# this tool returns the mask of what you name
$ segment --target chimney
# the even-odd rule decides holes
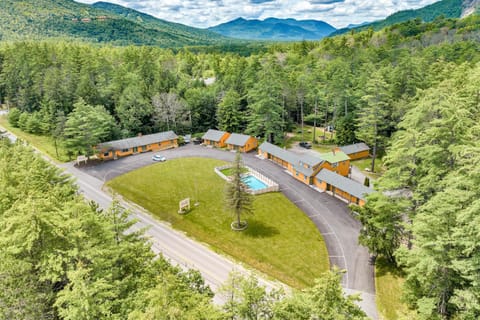
[[[142,132],[138,133],[138,137],[142,137],[142,133],[140,133]]]
[[[332,149],[332,152],[335,157],[335,149]]]

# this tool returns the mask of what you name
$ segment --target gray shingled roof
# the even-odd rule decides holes
[[[316,176],[317,179],[325,182],[360,199],[365,200],[365,196],[374,192],[374,190],[365,186],[364,185],[333,172],[326,169],[322,169]]]
[[[226,132],[212,129],[209,129],[202,137],[203,140],[208,140],[216,142],[219,142]]]
[[[347,154],[347,155],[356,153],[369,150],[371,149],[366,144],[362,142],[363,143],[358,143],[340,147],[340,150]]]
[[[152,134],[135,137],[112,141],[102,143],[97,146],[98,149],[107,150],[119,150],[148,145],[165,141],[177,139],[179,137],[172,131],[166,131],[168,132],[163,132]]]
[[[324,160],[319,157],[314,156],[312,155],[304,154],[300,156],[300,160],[301,162],[311,166],[315,166],[324,162]]]
[[[248,140],[251,136],[241,134],[233,133],[232,133],[226,141],[227,144],[229,144],[242,147],[246,144]]]
[[[305,175],[303,176],[308,176],[308,177],[312,176],[313,172],[313,169],[311,168],[306,168],[303,166],[299,164],[295,164],[297,165],[293,165],[293,168],[297,171],[303,174]]]
[[[260,145],[259,149],[272,155],[289,163],[294,164],[299,163],[300,159],[297,155],[293,153],[283,149],[268,142],[265,142]]]

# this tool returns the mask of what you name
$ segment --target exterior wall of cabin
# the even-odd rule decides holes
[[[370,157],[369,150],[364,150],[366,151],[363,151],[347,155],[349,156],[351,160],[354,160],[366,158]]]
[[[247,142],[243,148],[245,150],[242,152],[248,152],[257,148],[258,144],[257,138],[251,137],[247,140]]]
[[[225,133],[220,139],[219,141],[215,141],[206,139],[204,139],[204,144],[206,145],[210,145],[218,148],[222,148],[226,146],[225,140],[226,141],[230,135],[230,133]]]
[[[349,175],[350,165],[350,160],[345,160],[347,161],[343,161],[333,164],[330,163],[325,161],[318,169],[323,168],[336,173],[345,177]],[[315,172],[318,173],[319,170]]]
[[[297,171],[294,168],[292,174],[292,175],[298,180],[308,185],[310,185],[311,177],[307,176],[302,173]]]
[[[178,147],[178,139],[169,140],[163,141],[156,143],[122,150],[112,150],[102,153],[97,154],[99,159],[105,160],[109,160],[127,156],[138,153],[146,152],[151,151],[157,151],[169,149]]]
[[[222,148],[226,146],[226,140],[230,137],[230,133],[225,133],[221,138],[219,142],[217,142],[216,146],[220,148]]]
[[[113,151],[106,151],[108,152],[100,153],[96,156],[100,159],[104,160],[108,160],[113,159]]]
[[[145,146],[147,147],[145,151],[141,151],[143,152],[148,151],[158,151],[173,148],[177,148],[178,146],[178,139],[173,139],[175,140],[170,140],[164,141],[157,143],[152,144]]]

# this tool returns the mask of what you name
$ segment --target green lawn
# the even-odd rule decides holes
[[[313,142],[313,126],[305,125],[303,132],[303,137],[301,131],[301,126],[296,126],[292,132],[288,134],[289,137],[287,138],[286,143],[287,148],[292,147],[290,146],[296,142],[304,141]],[[326,138],[325,143],[317,143],[313,144],[313,148],[318,151],[323,152],[327,152],[331,150],[333,144],[329,144],[331,137],[332,139],[332,134],[329,132],[325,132]],[[323,127],[317,127],[315,133],[316,141],[318,142],[323,141],[324,136]]]
[[[233,173],[233,169],[231,168],[227,168],[219,171],[224,174],[227,177],[231,176]],[[245,173],[249,171],[245,168],[243,168],[242,173]]]
[[[10,131],[14,134],[19,138],[26,141],[36,148],[42,152],[46,154],[51,158],[59,162],[68,162],[69,159],[65,151],[59,143],[58,146],[58,158],[57,156],[54,143],[54,139],[51,137],[39,135],[30,134],[23,131],[18,128],[14,128],[9,124],[6,116],[0,116],[0,126],[2,126],[6,129]]]
[[[402,272],[395,267],[391,265],[381,258],[377,258],[375,269],[376,297],[377,308],[380,314],[381,318],[387,320],[406,319],[412,317],[404,317],[411,312],[401,300],[403,282],[404,281]]]
[[[311,285],[314,279],[329,269],[328,253],[322,237],[312,222],[294,205],[280,193],[271,193],[255,196],[254,215],[245,217],[249,224],[248,229],[242,232],[234,232],[229,228],[234,217],[224,208],[223,195],[226,182],[214,172],[214,167],[224,165],[222,161],[200,158],[178,159],[152,165],[126,174],[109,181],[107,185],[126,198],[140,205],[161,219],[170,222],[174,228],[184,231],[191,236],[210,245],[215,249],[225,253],[293,287],[300,288]],[[178,201],[190,196],[192,204],[198,201],[199,205],[186,215],[178,215]]]
[[[375,173],[365,171],[366,168],[370,169],[371,167],[371,158],[366,159],[355,160],[350,163],[362,170],[362,173],[370,177],[375,179],[380,177],[383,173],[384,169],[383,164],[383,162],[381,158],[377,158],[375,161]]]

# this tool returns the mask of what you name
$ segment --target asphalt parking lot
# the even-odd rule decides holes
[[[341,269],[346,270],[342,283],[345,289],[351,292],[360,292],[364,301],[364,309],[370,310],[369,315],[375,319],[376,315],[374,296],[375,292],[373,266],[369,264],[369,255],[366,249],[358,244],[358,237],[361,224],[353,218],[348,207],[344,202],[325,193],[321,193],[293,178],[281,167],[268,160],[259,159],[254,152],[242,156],[245,164],[263,174],[279,184],[281,192],[310,218],[324,238],[327,246],[331,265],[336,265]],[[153,153],[149,152],[111,161],[104,162],[97,165],[84,167],[83,171],[105,182],[127,172],[155,163],[152,159]],[[167,161],[177,158],[196,157],[202,157],[213,158],[226,161],[233,161],[235,154],[227,151],[209,148],[203,146],[190,144],[177,148],[155,153],[166,157]]]

